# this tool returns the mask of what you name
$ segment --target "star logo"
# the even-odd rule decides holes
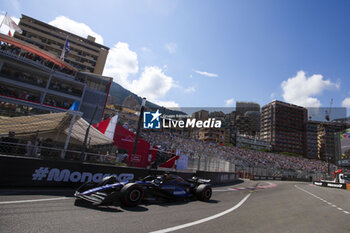
[[[159,111],[159,109],[155,112],[144,112],[143,119],[143,128],[146,129],[159,129],[161,128],[161,124],[160,117],[162,115]]]
[[[152,122],[155,120],[159,121],[159,116],[161,116],[161,113],[159,113],[159,108],[155,113],[151,113],[151,114],[153,117],[151,121]]]

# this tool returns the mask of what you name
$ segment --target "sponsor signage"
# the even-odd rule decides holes
[[[328,187],[341,188],[343,187],[343,184],[339,184],[327,183],[327,185]]]
[[[88,182],[94,182],[99,183],[104,177],[109,176],[115,176],[121,182],[126,182],[134,179],[134,174],[130,173],[122,173],[118,175],[117,174],[103,173],[96,173],[76,171],[72,171],[68,169],[51,168],[45,167],[41,167],[34,170],[34,173],[32,175],[32,181],[38,181],[45,180],[51,182],[53,181],[58,182],[74,182],[72,183],[81,182],[81,183]]]
[[[333,188],[343,189],[347,189],[347,185],[342,183],[326,182],[322,181],[324,182],[313,182],[314,185]]]
[[[160,129],[161,127],[161,123],[160,119],[161,113],[159,113],[159,109],[155,112],[144,112],[143,119],[143,127],[146,129]]]
[[[62,187],[77,187],[86,182],[99,182],[106,176],[112,175],[116,176],[119,181],[123,182],[148,175],[147,170],[135,168],[118,167],[111,165],[106,165],[87,163],[68,161],[58,161],[44,160],[36,158],[29,158],[13,156],[0,156],[0,186],[39,186]]]
[[[161,119],[161,114],[158,109],[156,112],[144,112],[143,119],[143,128],[145,129],[149,129],[172,128],[221,128],[222,122],[219,120],[214,119],[216,118],[209,118],[206,120],[201,120],[184,115],[182,119],[176,119],[171,116],[168,116],[164,115]]]
[[[151,174],[163,174],[164,171],[151,170],[129,167],[117,167],[112,165],[84,163],[69,161],[55,161],[15,156],[4,156],[0,155],[0,186],[21,186],[32,187],[36,186],[45,187],[68,187],[75,188],[86,182],[98,182],[105,177],[111,175],[116,176],[119,182],[124,182],[134,180]],[[190,172],[178,172],[174,173],[185,179],[197,176],[206,179],[211,179],[213,184],[219,184],[232,182],[238,180],[238,174],[234,173],[197,171],[196,173]]]

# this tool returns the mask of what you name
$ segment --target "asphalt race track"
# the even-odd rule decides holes
[[[71,190],[18,190],[0,189],[0,233],[15,232],[99,232],[103,233],[130,232],[189,232],[193,233],[216,232],[299,232],[350,232],[350,191],[318,187],[305,183],[275,181],[267,182],[246,180],[242,183],[230,186],[215,187],[211,201],[207,203],[198,201],[143,205],[128,209],[118,206],[89,208],[75,205]]]

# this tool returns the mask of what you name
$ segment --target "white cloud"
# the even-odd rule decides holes
[[[209,77],[218,77],[218,74],[206,72],[204,71],[194,70],[195,72],[201,75]]]
[[[169,42],[171,43],[167,43],[166,42],[165,47],[169,53],[170,54],[174,54],[176,52],[177,48],[177,44],[173,42]]]
[[[178,108],[180,107],[179,104],[174,101],[156,101],[154,102],[160,106],[168,108]]]
[[[234,105],[234,98],[230,98],[232,99],[225,100],[225,106],[228,107],[233,107]]]
[[[172,77],[168,76],[164,73],[162,69],[156,66],[146,66],[139,79],[131,81],[130,90],[140,95],[145,96],[150,100],[155,102],[166,95],[167,92],[175,85]]]
[[[83,23],[77,22],[64,16],[58,16],[52,21],[48,23],[51,25],[57,27],[61,29],[85,38],[89,35],[90,35],[96,38],[96,43],[103,44],[103,37],[99,34],[95,32],[87,25]]]
[[[118,42],[114,47],[109,50],[109,52],[104,70],[103,75],[114,77],[114,81],[128,89],[130,88],[130,84],[128,79],[129,75],[133,74],[137,74],[139,69],[138,64],[138,59],[137,54],[133,51],[129,49],[129,45],[124,42]]]
[[[192,74],[188,76],[191,78],[194,76]]]
[[[148,53],[153,51],[149,48],[147,47],[143,47],[141,48],[142,52],[147,53]]]
[[[110,51],[107,60],[103,75],[109,76],[114,78],[114,81],[133,92],[143,97],[146,97],[148,100],[167,107],[175,107],[179,105],[173,101],[166,101],[162,100],[166,95],[170,89],[176,87],[177,85],[173,78],[165,74],[167,68],[166,64],[161,68],[157,66],[146,66],[138,79],[132,79],[130,75],[135,75],[139,73],[138,57],[136,53],[130,49],[128,44],[124,42],[118,42]]]
[[[307,78],[304,71],[299,71],[295,77],[290,78],[286,81],[282,82],[281,86],[283,90],[283,97],[285,101],[291,103],[305,107],[320,107],[321,105],[320,101],[313,96],[322,94],[324,90],[339,89],[339,83],[334,83],[329,80],[324,80],[322,75],[318,74],[315,74]]]
[[[193,87],[189,87],[184,90],[186,93],[193,93],[197,90]]]
[[[345,98],[342,102],[342,107],[349,108],[350,108],[350,97]]]

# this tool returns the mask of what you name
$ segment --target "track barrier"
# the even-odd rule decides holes
[[[319,186],[331,188],[343,189],[350,190],[350,183],[339,183],[323,181],[314,181],[313,184],[317,186]]]
[[[0,155],[0,186],[50,187],[70,187],[74,188],[88,181],[99,182],[103,177],[112,175],[116,176],[119,181],[125,181],[137,179],[151,174],[156,175],[164,174],[166,171],[129,167],[120,167],[112,165],[102,164],[96,164],[84,162],[67,161],[61,160],[46,160],[38,158],[33,158],[14,156],[6,156]],[[238,179],[238,174],[231,172],[208,172],[204,171],[190,172],[171,171],[170,173],[177,174],[185,179],[197,176],[206,179],[211,179],[213,184],[221,184],[233,182]]]
[[[259,176],[251,174],[250,176],[250,180],[275,180],[292,181],[309,182],[313,181],[311,176],[310,179],[297,178],[285,177],[281,176],[283,177],[267,176]]]

